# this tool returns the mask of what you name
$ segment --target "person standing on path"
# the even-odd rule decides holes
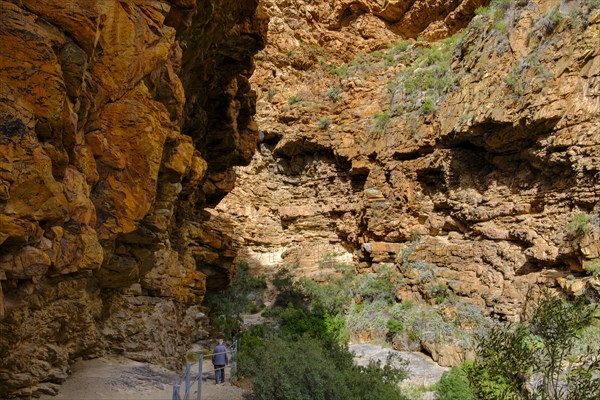
[[[216,384],[223,383],[225,382],[225,367],[228,363],[228,359],[227,348],[223,344],[223,340],[219,338],[218,345],[213,349],[212,361],[215,371],[215,376]]]

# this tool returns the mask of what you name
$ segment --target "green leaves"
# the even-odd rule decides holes
[[[240,262],[236,268],[236,272],[232,281],[231,287],[221,292],[208,293],[204,302],[212,308],[211,317],[213,324],[217,329],[228,337],[232,337],[240,330],[242,314],[255,311],[258,306],[260,295],[266,288],[266,281],[264,277],[254,275],[250,273],[248,264],[244,262]]]
[[[498,325],[490,329],[485,336],[480,336],[477,352],[478,357],[475,363],[464,368],[477,398],[488,399],[556,400],[595,399],[600,398],[600,355],[593,351],[583,352],[578,351],[577,346],[582,331],[596,322],[597,305],[587,304],[584,298],[579,298],[569,301],[544,293],[537,303],[529,323],[521,323]]]
[[[438,395],[437,400],[475,400],[476,398],[470,386],[466,371],[465,371],[471,363],[467,363],[462,366],[455,366],[449,371],[444,372],[436,387],[436,391]]]

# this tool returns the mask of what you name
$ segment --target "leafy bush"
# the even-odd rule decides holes
[[[588,214],[580,213],[574,215],[572,219],[566,227],[567,231],[579,236],[584,234],[588,232],[590,228],[590,224],[591,218]]]
[[[353,289],[355,276],[353,267],[349,267],[341,266],[342,275],[338,277],[330,277],[327,284],[322,285],[308,279],[301,279],[300,283],[303,293],[310,298],[311,307],[318,309],[333,315],[344,312],[348,309],[353,297]]]
[[[348,77],[350,72],[349,67],[346,63],[340,66],[334,66],[329,64],[324,61],[321,61],[320,63],[322,67],[323,67],[329,72],[334,75],[338,76],[340,78],[344,78]]]
[[[342,88],[339,86],[335,86],[327,91],[326,96],[330,99],[335,103],[338,99],[341,92],[342,92]]]
[[[383,366],[379,363],[373,363],[366,367],[358,367],[353,365],[351,353],[344,347],[334,343],[324,342],[304,335],[296,341],[289,341],[277,336],[249,350],[245,350],[242,343],[239,360],[240,370],[248,372],[247,363],[252,363],[253,367],[251,378],[253,386],[252,394],[247,398],[255,400],[311,400],[315,399],[332,400],[382,400],[403,399],[397,384],[408,375],[405,367],[395,367],[389,362]]]
[[[425,115],[431,114],[431,113],[435,112],[437,108],[432,99],[430,98],[426,98],[422,103],[420,108],[420,112]]]
[[[449,297],[451,292],[446,284],[439,283],[437,284],[433,284],[429,286],[428,291],[430,296],[436,300],[436,304],[441,304]]]
[[[455,366],[449,371],[444,372],[440,380],[436,386],[437,400],[475,400],[476,398],[469,384],[469,380],[465,371],[461,366]]]
[[[405,327],[403,322],[397,319],[393,318],[392,318],[387,321],[388,334],[392,334],[400,333],[404,331]]]
[[[337,314],[333,315],[326,313],[324,319],[325,332],[327,336],[331,338],[338,343],[343,344],[347,344],[350,339],[350,335],[348,330],[346,326],[346,322],[345,318],[343,314]]]
[[[294,282],[291,272],[288,268],[280,268],[274,275],[272,282],[278,292],[274,305],[276,307],[284,308],[291,304],[299,308],[304,303],[305,297],[301,287]]]
[[[392,315],[392,309],[387,301],[379,300],[371,302],[366,302],[358,305],[350,310],[346,316],[346,321],[349,332],[354,334],[367,332],[371,334],[372,337],[377,337],[384,338],[388,331],[387,324]]]
[[[430,48],[416,50],[419,55],[409,68],[401,72],[392,80],[388,84],[394,100],[399,105],[392,107],[390,117],[416,112],[425,115],[434,112],[446,92],[451,89],[459,77],[453,73],[451,66],[452,56],[457,43],[462,39],[462,34],[457,34],[440,42],[432,44]]]
[[[367,274],[362,276],[358,285],[357,294],[362,300],[371,302],[381,300],[389,303],[393,303],[395,298],[395,286],[392,280],[392,268],[382,268],[375,273]]]
[[[331,120],[327,118],[324,118],[319,121],[319,128],[324,130],[328,128],[330,126],[331,122]]]
[[[241,324],[241,315],[256,310],[261,294],[266,288],[266,281],[264,277],[251,274],[247,263],[243,261],[236,266],[236,270],[230,287],[222,292],[211,292],[206,296],[205,303],[212,308],[211,319],[216,329],[224,334],[228,337],[232,337],[240,330]]]
[[[386,111],[382,113],[377,113],[374,115],[374,119],[373,130],[379,132],[385,131],[386,128],[391,118],[391,113],[388,111]]]
[[[340,303],[336,296],[351,294],[352,272],[346,269],[341,278],[331,280],[330,284],[322,286],[307,280],[293,281],[288,269],[277,272],[273,282],[279,292],[278,299],[269,314],[272,319],[268,325],[259,326],[242,333],[238,362],[238,370],[240,374],[250,379],[254,389],[248,398],[257,400],[268,399],[333,399],[369,400],[382,399],[403,399],[397,384],[407,376],[406,364],[390,361],[385,364],[372,363],[365,367],[353,366],[353,356],[347,348],[348,334],[342,312],[348,303]]]
[[[495,21],[499,21],[505,17],[506,13],[509,9],[511,4],[511,0],[492,0],[489,6],[485,7],[480,7],[475,10],[475,14],[490,17]]]
[[[596,399],[600,397],[600,355],[596,352],[577,352],[577,343],[583,331],[595,322],[597,306],[586,304],[584,299],[579,298],[571,302],[545,294],[535,308],[529,324],[521,324],[497,325],[484,336],[480,336],[476,362],[465,367],[472,388],[478,398],[493,399],[534,399],[555,400]]]
[[[600,258],[596,258],[589,261],[584,264],[584,269],[591,275],[595,276],[599,276],[600,274]]]
[[[400,42],[393,43],[388,46],[388,51],[385,57],[385,66],[388,67],[396,64],[400,61],[406,62],[409,57],[406,53],[410,46],[410,42],[406,41],[398,41]]]
[[[279,316],[281,327],[281,332],[285,335],[293,339],[305,335],[318,338],[327,336],[327,332],[324,317],[323,315],[310,312],[302,308],[296,308],[290,304],[287,308],[280,313]]]

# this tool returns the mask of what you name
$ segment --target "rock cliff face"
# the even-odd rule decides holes
[[[54,391],[56,384],[64,380],[74,357],[93,357],[108,351],[117,351],[135,359],[158,362],[175,368],[190,341],[204,333],[207,324],[198,305],[207,287],[227,285],[233,255],[226,252],[230,242],[223,226],[215,233],[210,215],[202,212],[206,204],[214,204],[233,186],[232,166],[249,163],[259,134],[254,120],[255,94],[248,81],[253,69],[253,55],[265,45],[267,15],[257,10],[258,0],[88,1],[0,1],[0,360],[0,397]]]
[[[517,320],[529,288],[543,285],[597,297],[600,283],[591,273],[599,263],[600,139],[600,47],[600,11],[594,2],[523,1],[482,11],[458,37],[433,43],[403,39],[419,36],[435,40],[465,27],[481,2],[370,2],[362,1],[306,2],[266,1],[271,20],[269,45],[257,56],[259,64],[253,79],[260,88],[258,104],[261,141],[259,152],[249,167],[240,168],[237,186],[216,209],[232,220],[245,245],[239,257],[247,259],[254,268],[268,271],[281,264],[297,265],[298,274],[319,276],[319,262],[327,255],[353,261],[364,271],[391,264],[398,270],[402,284],[397,298],[434,302],[438,290],[450,291],[502,319]],[[436,7],[438,12],[418,12]]]
[[[365,271],[392,264],[403,280],[397,298],[432,301],[441,287],[504,319],[516,319],[530,286],[549,285],[579,294],[596,295],[600,284],[589,272],[600,267],[600,170],[600,12],[593,1],[518,1],[473,18],[475,9],[489,2],[484,0],[263,0],[230,0],[86,1],[0,0],[0,366],[0,397],[54,392],[74,359],[115,351],[137,359],[177,367],[189,341],[205,334],[206,324],[199,302],[207,289],[227,286],[235,258],[267,271],[281,264],[296,265],[298,273],[319,278],[324,258],[353,262]],[[252,56],[264,46],[268,22],[270,44],[257,55],[256,72]],[[465,28],[460,37],[437,42]]]

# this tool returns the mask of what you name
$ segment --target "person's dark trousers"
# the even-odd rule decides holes
[[[215,371],[215,379],[217,384],[220,383],[224,383],[225,379],[225,369],[224,371],[225,365],[214,365]]]

